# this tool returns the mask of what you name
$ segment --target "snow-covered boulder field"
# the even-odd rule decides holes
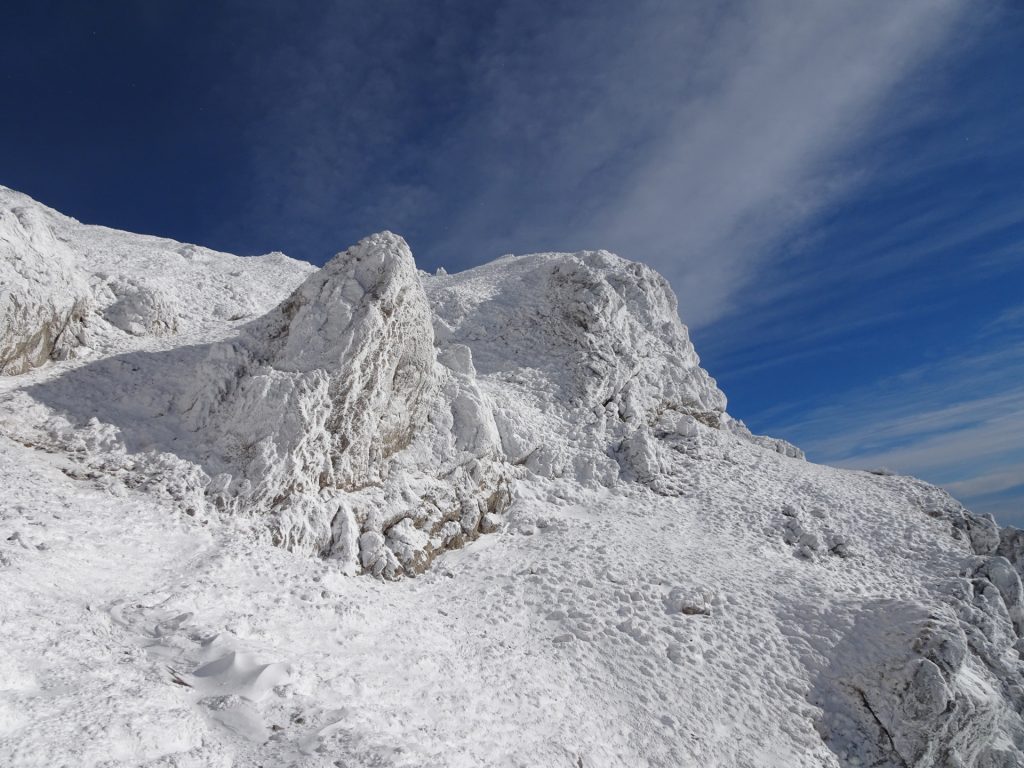
[[[248,258],[80,223],[0,186],[0,742],[0,765],[23,766],[881,766],[1014,766],[1024,764],[1024,534],[967,511],[946,493],[914,479],[815,466],[786,441],[758,436],[726,411],[726,397],[699,363],[668,283],[653,270],[604,251],[509,257],[455,275],[420,272],[404,239],[386,232],[370,236],[317,269],[277,253]]]

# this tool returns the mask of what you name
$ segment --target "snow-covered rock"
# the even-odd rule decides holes
[[[250,331],[266,342],[265,364],[275,371],[302,376],[322,370],[330,375],[326,394],[331,407],[325,423],[330,461],[322,484],[352,490],[383,479],[387,459],[410,444],[427,419],[427,405],[438,382],[430,310],[408,245],[390,232],[372,236],[331,260],[323,269],[309,277],[284,303]]]
[[[173,334],[178,331],[178,313],[173,297],[158,285],[151,284],[144,279],[121,275],[108,276],[101,273],[95,275],[92,290],[97,310],[104,320],[125,332],[136,336]]]
[[[18,200],[0,196],[0,374],[19,374],[52,359],[64,359],[74,354],[77,347],[88,343],[86,320],[90,304],[89,288],[76,266],[75,256],[54,234],[40,210],[33,205],[20,205]]]
[[[699,363],[667,283],[650,269],[601,251],[509,257],[459,274],[418,272],[404,240],[387,232],[366,238],[318,270],[279,254],[242,258],[172,241],[84,225],[1,187],[0,275],[11,290],[2,345],[11,376],[0,379],[0,602],[5,640],[0,660],[0,763],[7,765],[379,765],[752,766],[1011,766],[1024,762],[1024,587],[1024,535],[966,509],[946,493],[912,478],[818,467],[785,441],[757,436],[726,412],[725,397]],[[78,353],[58,365],[30,367],[66,354],[74,343]],[[389,586],[356,574],[416,582]]]
[[[1021,660],[998,661],[1013,649],[1004,642],[978,636],[976,613],[997,621],[999,615],[983,597],[980,601],[975,586],[957,585],[950,597],[950,607],[935,609],[910,601],[883,601],[859,611],[849,634],[837,650],[832,666],[826,673],[828,688],[819,688],[817,695],[823,696],[830,715],[821,725],[822,735],[837,752],[860,765],[929,766],[956,766],[990,768],[1024,763],[1024,730],[1020,716],[1019,684],[1009,682],[1022,674]]]
[[[494,403],[494,419],[502,447],[512,461],[543,477],[570,477],[589,486],[611,486],[621,473],[615,451],[635,432],[672,419],[687,418],[718,427],[727,401],[712,379],[702,367],[679,317],[676,299],[665,279],[649,268],[603,251],[509,257],[455,275],[439,274],[425,280],[435,314],[434,327],[440,346],[455,344],[471,349],[481,389]]]

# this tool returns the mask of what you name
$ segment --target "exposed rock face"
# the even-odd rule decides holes
[[[302,375],[320,369],[331,373],[326,395],[332,407],[324,425],[329,434],[331,465],[325,484],[349,489],[380,481],[387,458],[408,445],[426,420],[428,395],[436,385],[433,333],[430,312],[408,245],[399,237],[387,232],[372,236],[333,260],[313,275],[254,332],[266,334],[270,351],[266,364],[277,371]]]
[[[64,359],[73,354],[75,349],[88,341],[85,324],[90,302],[89,287],[75,269],[74,254],[56,238],[39,210],[31,206],[0,207],[0,374],[18,374],[52,359]]]

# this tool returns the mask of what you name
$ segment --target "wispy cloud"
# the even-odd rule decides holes
[[[966,5],[958,0],[901,3],[733,3],[716,12],[710,5],[641,3],[626,14],[608,14],[601,24],[579,27],[573,18],[550,25],[540,50],[508,50],[494,57],[516,76],[495,78],[490,103],[502,104],[502,119],[515,129],[529,116],[532,141],[542,145],[543,166],[535,166],[541,210],[531,205],[515,230],[505,231],[499,222],[517,206],[519,190],[497,187],[482,190],[484,203],[456,220],[448,246],[455,249],[463,236],[470,243],[491,239],[512,250],[525,243],[542,247],[606,247],[653,264],[669,277],[681,296],[685,321],[698,328],[731,311],[738,291],[756,281],[778,241],[816,212],[863,181],[863,174],[842,164],[843,155],[860,142],[892,104],[888,99],[947,36]],[[567,43],[592,54],[568,56],[560,49]],[[517,137],[503,136],[517,147]],[[901,111],[895,121],[910,119]]]
[[[962,499],[996,513],[1005,522],[1024,522],[1024,361],[1024,333],[990,338],[987,350],[964,352],[921,366],[863,388],[837,395],[832,404],[801,412],[793,405],[774,419],[774,428],[799,442],[814,460],[855,468],[883,468],[918,476],[944,486]]]
[[[311,14],[274,10],[284,28],[297,29],[291,46],[274,45],[240,13],[230,49],[249,71],[265,106],[246,123],[243,136],[252,153],[252,206],[262,220],[308,251],[333,238],[356,237],[381,226],[406,232],[425,261],[465,267],[505,252],[603,247],[652,264],[666,274],[681,295],[684,320],[697,327],[733,311],[739,290],[754,284],[776,255],[772,247],[815,213],[868,178],[862,169],[843,164],[844,155],[876,129],[914,121],[922,100],[891,101],[940,45],[955,46],[948,33],[965,19],[966,0],[924,0],[821,3],[810,0],[706,2],[569,3],[421,4],[387,1],[370,5],[326,5]]]

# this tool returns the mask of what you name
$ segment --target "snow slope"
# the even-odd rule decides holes
[[[666,281],[650,269],[604,252],[509,257],[454,276],[418,273],[404,240],[387,232],[371,236],[318,270],[278,254],[247,258],[81,224],[1,187],[1,306],[34,310],[2,315],[7,364],[0,391],[0,764],[16,766],[1008,766],[1024,764],[1022,535],[969,512],[942,491],[915,480],[813,465],[786,442],[754,436],[726,412],[726,398],[699,364]]]

